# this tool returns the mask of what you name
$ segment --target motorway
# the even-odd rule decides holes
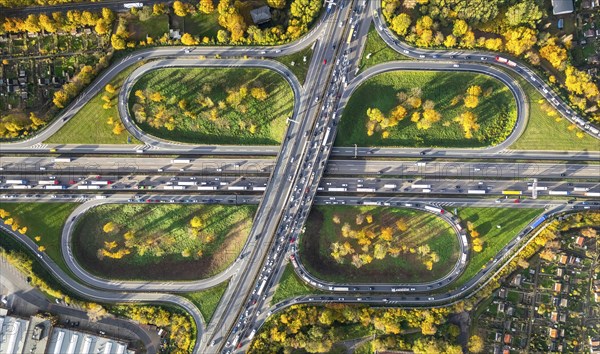
[[[436,51],[415,49],[397,40],[381,21],[379,1],[372,1],[368,7],[349,0],[323,16],[308,34],[298,41],[278,47],[200,47],[191,49],[164,47],[141,50],[114,64],[98,78],[51,124],[35,136],[23,141],[0,144],[2,174],[11,179],[16,177],[36,181],[56,176],[61,184],[72,186],[69,190],[35,195],[40,189],[17,190],[11,185],[11,191],[2,190],[5,201],[25,200],[64,201],[65,192],[73,195],[73,188],[112,176],[122,181],[113,188],[102,186],[103,198],[90,200],[91,194],[78,190],[76,199],[86,200],[70,217],[63,231],[61,246],[72,271],[90,286],[79,283],[65,274],[25,236],[0,227],[30,248],[61,282],[82,296],[105,302],[139,302],[154,301],[179,305],[192,314],[199,331],[194,353],[227,352],[246,348],[248,335],[267,317],[268,298],[295,246],[312,204],[385,205],[395,206],[423,204],[443,206],[546,207],[545,215],[580,209],[598,208],[596,204],[579,201],[569,205],[565,199],[525,199],[515,204],[492,198],[466,197],[469,190],[481,190],[500,196],[505,189],[517,189],[526,194],[530,186],[525,179],[538,178],[538,195],[554,190],[585,193],[598,190],[598,165],[581,163],[600,159],[600,151],[514,151],[505,149],[522,133],[527,123],[527,103],[520,86],[503,71],[491,66],[496,65],[512,71],[534,85],[560,113],[592,134],[594,127],[582,122],[535,73],[520,63],[514,68],[494,62],[495,54],[464,51]],[[69,248],[73,224],[89,207],[108,202],[136,203],[139,182],[162,188],[183,181],[195,181],[223,182],[243,187],[264,186],[264,195],[232,195],[227,187],[222,193],[170,191],[168,195],[158,189],[143,191],[141,201],[165,202],[258,203],[259,207],[242,256],[224,272],[208,280],[192,282],[116,282],[91,276],[77,265]],[[480,149],[333,147],[337,122],[352,91],[368,78],[387,70],[424,70],[477,71],[495,77],[507,84],[517,101],[518,121],[509,139],[498,146]],[[148,70],[168,66],[216,66],[265,66],[282,74],[291,85],[295,96],[294,113],[282,146],[202,146],[167,142],[143,133],[129,120],[125,99],[135,80]],[[141,62],[145,63],[130,76],[119,96],[119,110],[127,128],[144,145],[48,145],[43,141],[56,132],[117,74],[126,68]],[[486,281],[491,269],[496,269],[524,243],[531,229],[525,228],[482,270],[462,287],[443,294],[415,295],[376,295],[391,290],[394,285],[355,284],[348,292],[373,293],[368,295],[339,297],[324,296],[296,298],[296,302],[362,302],[409,305],[445,302],[465,296]],[[381,37],[396,51],[421,61],[388,63],[375,66],[352,79],[372,19]],[[211,323],[205,325],[198,310],[188,301],[178,296],[164,293],[204,289],[226,279],[231,279]],[[288,69],[274,60],[236,59],[246,55],[251,58],[284,56],[298,51],[316,42],[305,84],[301,86]],[[461,261],[445,277],[432,284],[404,285],[411,292],[431,291],[444,286],[461,273]],[[73,156],[73,163],[55,163],[52,157],[33,157],[32,154],[47,154],[55,148],[61,154],[131,154],[137,157]],[[575,161],[579,163],[490,163],[482,159]],[[375,161],[342,159],[349,157],[385,157],[419,159],[415,161]],[[189,156],[194,160],[182,165],[171,161],[174,155]],[[302,275],[328,289],[337,285],[320,282],[303,271]],[[422,177],[432,188],[413,188],[414,181],[423,182]],[[346,42],[352,27],[361,39]],[[359,192],[359,188],[370,188],[366,195],[344,195],[348,192]],[[199,155],[227,155],[231,157],[195,159]],[[436,195],[436,199],[428,198],[424,189],[431,189]],[[477,160],[466,163],[446,161],[441,159]],[[231,59],[198,59],[217,55]],[[277,157],[273,159],[249,159],[250,156]],[[342,88],[343,77],[348,78],[349,88]],[[317,195],[319,188],[332,195]],[[4,154],[21,154],[25,157],[9,157]],[[328,188],[347,188],[337,192]],[[399,186],[390,188],[384,186],[394,183]]]
[[[100,175],[112,176],[123,175],[137,175],[142,174],[172,176],[237,175],[266,175],[271,174],[275,160],[262,158],[247,159],[218,157],[212,158],[189,159],[189,163],[174,163],[172,158],[158,157],[78,157],[69,162],[56,162],[53,157],[41,156],[3,156],[0,162],[0,176],[24,177],[28,175],[38,174],[36,180],[55,175],[64,175],[76,178]],[[374,174],[389,176],[429,176],[433,178],[458,177],[469,177],[474,179],[505,178],[521,179],[526,178],[553,179],[597,179],[600,174],[600,164],[529,162],[518,162],[512,163],[481,161],[473,162],[456,162],[408,160],[329,159],[326,164],[326,175],[370,175]]]

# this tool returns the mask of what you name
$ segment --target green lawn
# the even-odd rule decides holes
[[[206,324],[210,322],[215,311],[222,297],[228,286],[228,282],[225,282],[206,290],[190,293],[185,294],[184,296],[193,302],[199,309],[203,316]]]
[[[518,82],[526,93],[529,103],[530,114],[527,126],[524,132],[514,144],[510,146],[510,149],[521,150],[562,150],[585,151],[596,151],[600,150],[600,140],[593,138],[586,133],[581,139],[576,134],[581,129],[567,130],[571,123],[560,115],[558,114],[552,117],[542,110],[542,103],[546,101],[539,92],[531,85],[523,79],[519,77]]]
[[[170,68],[151,71],[142,77],[135,83],[133,91],[142,90],[146,98],[142,105],[140,99],[132,94],[130,102],[135,119],[142,129],[156,136],[170,140],[190,143],[213,144],[244,144],[277,145],[281,142],[287,128],[286,119],[291,116],[294,102],[293,92],[283,77],[271,70],[254,68]],[[253,89],[261,89],[266,90],[266,98],[262,101],[252,96]],[[160,93],[159,102],[151,101],[150,95]],[[182,99],[186,101],[183,109],[179,103]],[[146,117],[138,112],[144,111]]]
[[[484,243],[482,252],[476,253],[471,251],[466,269],[460,277],[451,284],[456,287],[460,286],[470,279],[492,258],[531,221],[542,213],[544,209],[506,208],[458,208],[458,215],[465,226],[467,221],[471,221],[474,225]],[[497,228],[499,224],[501,228]]]
[[[157,39],[163,36],[164,34],[169,32],[169,19],[167,14],[157,16],[153,16],[145,21],[141,21],[136,18],[130,20],[129,25],[129,31],[132,31],[130,38],[134,39],[139,41],[146,40],[147,36]]]
[[[312,288],[302,281],[295,273],[293,268],[291,264],[288,264],[285,269],[283,274],[280,280],[276,291],[273,296],[271,303],[274,304],[286,299],[297,296],[320,293],[320,291]]]
[[[308,71],[312,56],[313,50],[309,47],[308,47],[296,53],[280,57],[275,58],[275,59],[288,67],[296,76],[298,80],[301,84],[304,84]],[[306,57],[306,61],[303,61],[304,57]],[[294,65],[290,64],[294,61]]]
[[[310,273],[323,280],[338,282],[368,282],[372,283],[401,282],[425,282],[441,278],[457,263],[459,249],[457,236],[446,222],[432,214],[412,209],[364,206],[360,207],[350,206],[318,206],[310,212],[305,233],[300,239],[300,253],[301,261]],[[352,262],[353,255],[367,254],[375,256],[375,244],[385,244],[389,252],[381,259],[376,258],[358,268]],[[364,232],[367,239],[372,231],[371,244],[366,252],[356,239],[352,235],[344,238],[342,229],[346,224],[358,235]],[[332,255],[332,245],[335,241],[341,244],[348,242],[355,251],[342,257],[342,263],[337,262]],[[424,263],[429,260],[431,256],[422,256],[415,253],[419,246],[428,245],[431,251],[439,256],[439,261],[432,264],[432,270],[427,270]],[[391,227],[392,235],[390,242],[383,242],[383,227]],[[372,225],[366,220],[360,225],[356,224],[357,215],[366,216],[370,214],[373,218]],[[403,232],[396,227],[397,220],[404,220],[407,231]],[[397,248],[399,253],[394,257],[391,253],[392,248]],[[336,215],[339,219],[339,225],[334,222]]]
[[[211,14],[205,14],[199,13],[187,15],[187,16],[183,18],[183,29],[182,33],[188,33],[201,37],[208,37],[212,39],[216,39],[218,30],[222,28],[218,25],[218,12],[216,11]]]
[[[131,144],[141,144],[141,142],[133,137],[125,130],[120,135],[116,135],[112,132],[113,126],[106,123],[111,116],[115,122],[120,122],[120,117],[117,108],[117,97],[118,91],[113,94],[111,101],[112,107],[108,109],[103,108],[104,102],[101,97],[109,94],[103,90],[96,95],[73,117],[58,131],[48,139],[44,143],[57,144],[124,144],[128,143],[128,137]],[[126,77],[143,63],[137,63],[118,73],[110,82],[116,89],[121,87]]]
[[[42,237],[40,241],[36,241],[37,244],[46,248],[45,253],[64,271],[68,274],[72,275],[63,259],[60,247],[60,242],[63,226],[68,217],[79,204],[77,203],[2,203],[0,208],[10,212],[10,218],[13,218],[21,227],[26,226],[27,228],[26,235],[34,240],[38,236]]]
[[[362,146],[438,147],[482,147],[502,141],[508,136],[516,119],[516,107],[514,98],[508,88],[497,80],[481,74],[426,71],[397,71],[378,75],[367,80],[354,92],[347,105],[339,125],[335,146],[351,146],[355,144]],[[389,138],[383,138],[382,130],[376,129],[371,137],[367,133],[367,108],[379,108],[385,117],[389,117],[392,110],[400,104],[397,94],[401,92],[411,95],[410,90],[420,87],[422,103],[430,99],[435,105],[435,110],[441,114],[441,120],[435,123],[427,130],[418,129],[416,123],[410,120],[414,111],[406,101],[402,103],[408,112],[406,116],[397,126],[388,128]],[[452,100],[465,94],[465,90],[472,85],[480,85],[484,93],[479,97],[479,105],[471,111],[477,116],[480,127],[478,131],[473,132],[473,138],[466,139],[462,126],[453,120],[466,110],[461,99],[452,106]],[[423,113],[422,107],[417,111]]]
[[[87,270],[102,277],[118,279],[188,280],[210,277],[224,270],[238,255],[249,233],[256,206],[193,205],[171,204],[106,204],[91,209],[77,223],[73,240],[74,255]],[[190,223],[193,217],[199,217],[203,224],[198,228],[191,228]],[[104,227],[109,221],[114,223],[115,229],[106,233]],[[133,235],[125,234],[133,231]]]
[[[362,71],[372,66],[385,62],[400,60],[409,60],[411,59],[397,52],[388,46],[379,35],[373,25],[371,25],[367,38],[364,50],[361,59],[359,68]],[[370,52],[370,56],[367,60],[367,56]]]

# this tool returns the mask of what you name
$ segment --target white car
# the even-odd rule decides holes
[[[458,64],[453,64],[453,67],[457,68],[461,66]]]

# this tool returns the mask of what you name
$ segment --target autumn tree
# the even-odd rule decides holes
[[[176,15],[180,17],[185,17],[189,12],[189,10],[186,4],[178,0],[175,0],[172,6],[175,14]]]
[[[473,247],[473,251],[478,253],[482,251],[483,249],[483,242],[482,240],[478,238],[474,238],[472,241]]]
[[[68,99],[67,95],[64,91],[60,90],[59,91],[55,91],[53,95],[53,101],[54,105],[58,108],[64,108],[67,103]]]
[[[473,335],[469,338],[467,346],[469,352],[472,353],[479,353],[483,352],[484,348],[485,348],[483,339],[479,336],[477,335]]]
[[[559,70],[564,70],[566,67],[568,57],[567,52],[564,48],[553,43],[550,43],[540,48],[539,52],[542,58],[548,60],[553,67]]]
[[[454,21],[453,30],[452,34],[456,37],[460,37],[466,34],[469,29],[467,22],[461,19],[458,19]]]
[[[267,0],[267,5],[270,7],[278,9],[284,9],[286,5],[286,1],[284,0]]]
[[[477,96],[471,95],[466,95],[463,100],[466,108],[474,108],[478,106],[479,102],[479,100]]]
[[[197,45],[198,44],[198,40],[188,33],[184,33],[181,37],[181,39],[180,39],[182,44],[189,46]]]
[[[116,88],[111,84],[107,84],[105,87],[105,91],[111,94],[114,94],[116,92]]]
[[[103,226],[103,230],[105,233],[109,233],[113,232],[116,228],[116,226],[114,222],[108,222]]]
[[[480,126],[477,122],[477,117],[472,111],[468,111],[461,114],[453,120],[461,125],[465,133],[465,138],[469,139],[473,136],[472,132],[478,130]]]
[[[411,19],[409,15],[405,13],[401,13],[393,18],[391,22],[391,29],[401,36],[405,36],[411,24]]]
[[[268,97],[268,95],[264,87],[254,87],[256,88],[252,88],[250,91],[251,96],[260,101],[263,101],[267,99]]]
[[[112,131],[114,135],[119,135],[126,130],[123,124],[120,121],[115,124],[114,125]]]
[[[426,130],[430,128],[433,124],[441,120],[441,114],[438,112],[432,109],[425,109],[422,114],[422,119],[420,119],[417,123],[417,128],[419,129]]]
[[[506,41],[505,46],[506,50],[518,56],[529,50],[537,42],[536,31],[533,29],[525,27],[518,27],[513,29],[510,29],[504,32],[504,36]]]
[[[190,222],[191,227],[196,228],[201,228],[203,225],[202,219],[200,217],[196,216],[192,218]]]

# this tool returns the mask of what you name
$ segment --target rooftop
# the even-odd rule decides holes
[[[572,13],[574,11],[574,7],[573,0],[552,0],[553,12],[554,15],[559,15]]]
[[[252,19],[255,24],[259,24],[267,22],[271,19],[271,15],[269,6],[264,6],[251,10],[250,13]]]

